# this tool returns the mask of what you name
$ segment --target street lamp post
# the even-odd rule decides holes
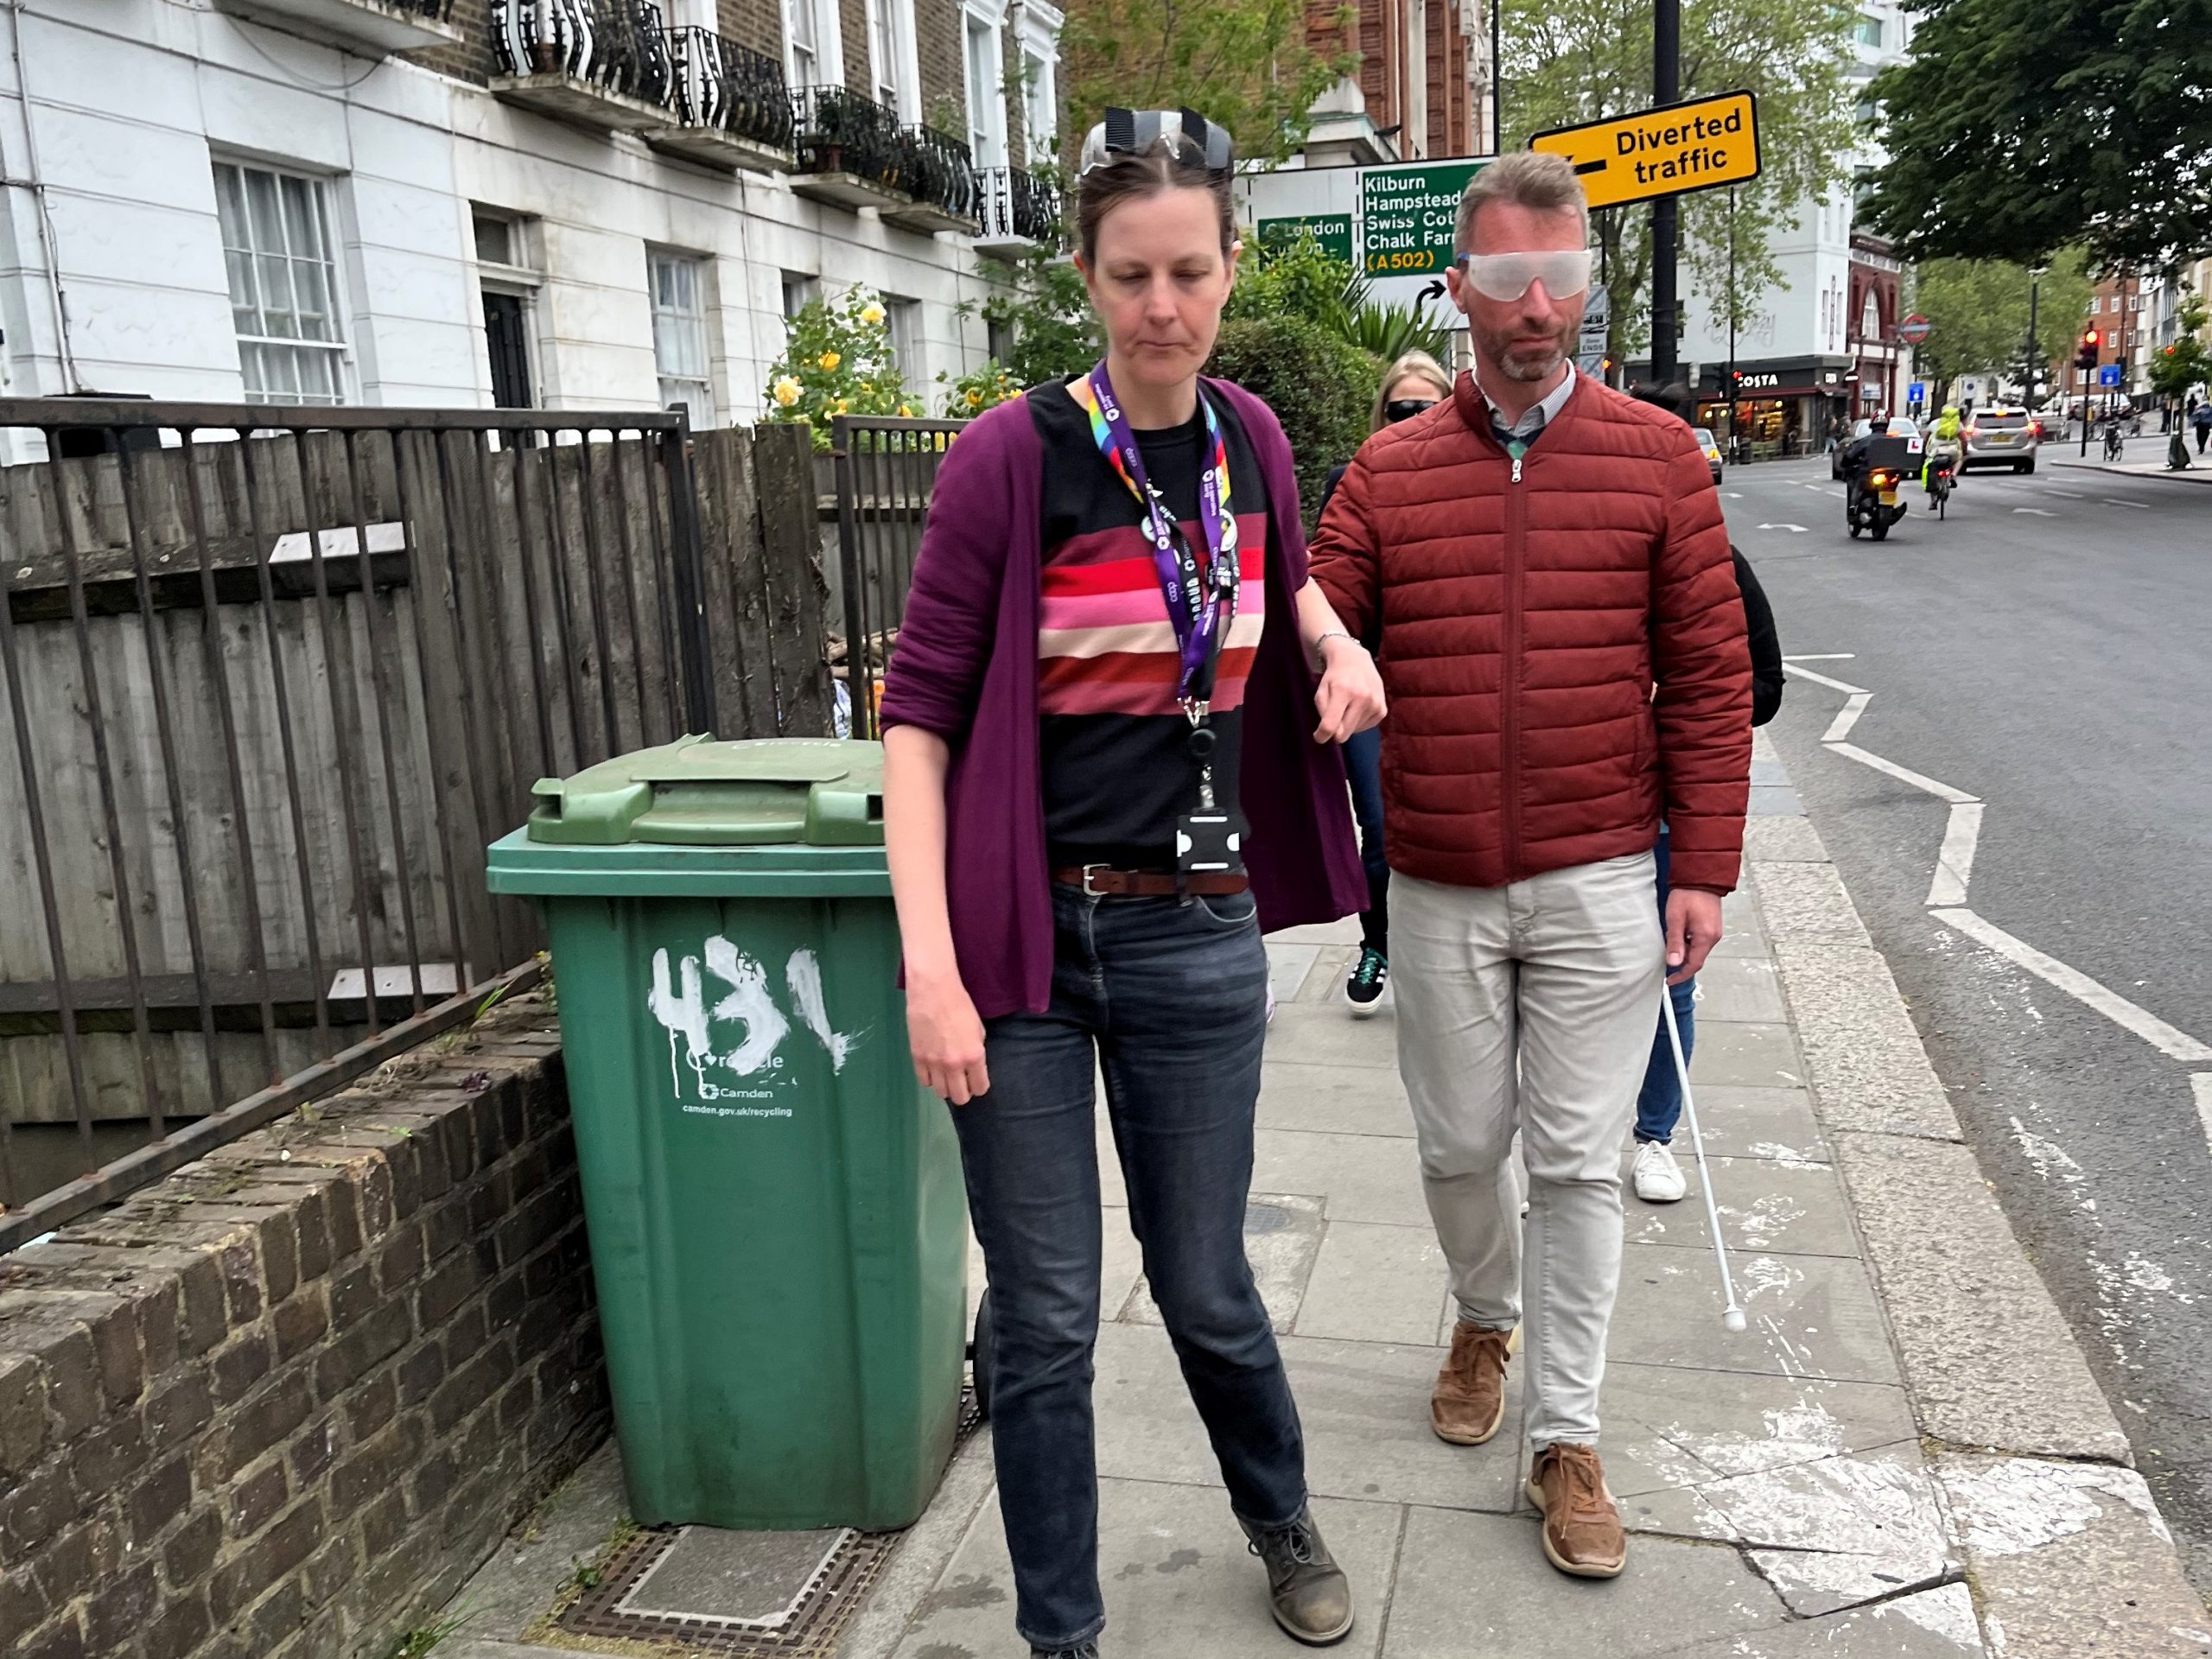
[[[1654,385],[1670,385],[1676,372],[1678,311],[1677,289],[1678,197],[1668,194],[1652,204],[1652,319],[1651,377]],[[1655,105],[1664,107],[1680,101],[1680,0],[1654,0]]]
[[[1729,270],[1727,292],[1728,319],[1727,427],[1732,454],[1735,452],[1737,442],[1737,334],[1738,306],[1736,270],[1737,245],[1736,188],[1732,183],[1728,194],[1729,231]]]
[[[1490,0],[1489,9],[1491,71],[1490,76],[1492,106],[1492,155],[1503,156],[1502,84],[1502,31],[1501,15],[1503,0]]]
[[[2048,266],[2031,267],[2031,306],[2024,371],[2024,400],[2032,406],[2035,397],[2037,359],[2038,346],[2037,308],[2039,299],[2039,283],[2041,276],[2046,273]]]

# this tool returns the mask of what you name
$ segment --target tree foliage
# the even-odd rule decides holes
[[[1962,375],[1997,372],[2017,377],[2024,365],[2032,276],[2029,268],[2007,262],[1939,259],[1923,261],[1916,267],[1910,308],[1928,317],[1933,331],[1917,350],[1916,366],[1939,385]],[[2037,296],[2037,368],[2069,357],[2093,289],[2083,254],[2077,248],[2061,255],[2041,276]]]
[[[1294,0],[1073,0],[1059,38],[1060,84],[1069,116],[1066,142],[1074,146],[1108,105],[1137,108],[1192,108],[1232,133],[1240,160],[1281,161],[1300,148],[1308,132],[1312,104],[1332,84],[1357,67],[1356,50],[1319,51],[1308,43],[1306,7]],[[1338,19],[1340,38],[1357,16],[1348,9]]]
[[[1294,457],[1303,515],[1310,524],[1317,512],[1328,471],[1350,459],[1366,437],[1381,367],[1374,358],[1301,316],[1278,316],[1229,320],[1222,327],[1207,372],[1234,382],[1268,402],[1281,423]]]
[[[2038,261],[2065,245],[2085,244],[2094,262],[2106,266],[2158,266],[2212,247],[2212,0],[1923,0],[1910,62],[1883,73],[1871,89],[1885,107],[1888,164],[1878,177],[1873,221],[1910,256]]]
[[[2201,297],[2193,295],[2183,303],[2178,314],[2181,332],[2177,340],[2152,357],[2149,377],[2152,391],[2160,397],[2179,399],[2212,378],[2212,350],[2208,350],[2203,336],[2207,324],[2212,318]]]
[[[1721,326],[1748,327],[1760,312],[1759,296],[1783,281],[1769,245],[1807,200],[1822,197],[1841,179],[1853,137],[1848,31],[1855,13],[1822,0],[1687,0],[1681,8],[1681,92],[1684,99],[1747,88],[1758,94],[1763,174],[1732,192],[1713,189],[1681,197],[1679,250],[1691,286],[1716,301]],[[1503,20],[1508,146],[1521,147],[1535,131],[1626,114],[1649,105],[1654,79],[1649,0],[1506,0]],[[1595,225],[1611,304],[1608,352],[1618,359],[1649,344],[1650,213],[1638,206],[1598,214]],[[1732,231],[1736,257],[1734,284],[1728,282]]]

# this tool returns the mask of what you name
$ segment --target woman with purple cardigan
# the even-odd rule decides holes
[[[1236,270],[1228,135],[1190,113],[1115,111],[1085,142],[1078,202],[1079,262],[1109,344],[1101,365],[988,412],[959,434],[940,470],[883,702],[887,847],[903,939],[911,1047],[918,1077],[951,1106],[991,1290],[996,1340],[990,1382],[1000,1502],[1016,1580],[1016,1629],[1040,1656],[1094,1659],[1105,1618],[1097,1573],[1097,1497],[1090,1392],[1103,1248],[1092,1079],[1100,1071],[1147,1280],[1220,1464],[1232,1509],[1268,1570],[1274,1617],[1292,1637],[1319,1646],[1350,1633],[1352,1599],[1309,1511],[1299,1419],[1242,1239],[1266,1020],[1263,930],[1338,918],[1365,899],[1338,744],[1383,714],[1376,669],[1308,580],[1291,453],[1272,412],[1238,387],[1200,378]]]

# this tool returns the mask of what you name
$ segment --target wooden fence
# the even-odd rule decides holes
[[[325,410],[0,404],[0,423],[42,428],[53,460],[0,471],[0,1199],[14,1205],[180,1119],[205,1114],[516,963],[538,947],[531,912],[484,891],[483,847],[526,817],[532,781],[709,725],[721,736],[826,734],[831,725],[812,464],[803,428],[688,434],[674,415],[528,416],[509,411]]]

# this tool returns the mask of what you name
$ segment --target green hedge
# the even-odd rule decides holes
[[[1382,365],[1370,355],[1310,321],[1293,316],[1226,321],[1222,326],[1207,372],[1240,385],[1268,403],[1281,422],[1294,453],[1304,517],[1309,527],[1318,514],[1324,484],[1332,468],[1350,460],[1367,435]]]

